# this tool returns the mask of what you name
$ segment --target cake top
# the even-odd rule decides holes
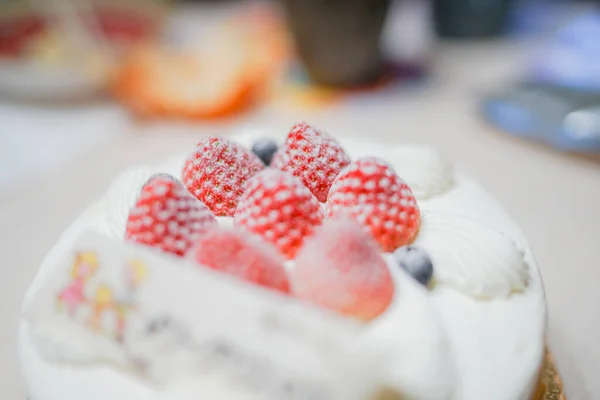
[[[387,160],[374,155],[352,159],[333,137],[302,121],[292,127],[281,146],[269,138],[259,139],[249,148],[225,138],[211,137],[202,140],[186,159],[181,172],[181,178],[147,175],[148,180],[126,220],[126,239],[182,256],[199,252],[196,239],[217,226],[215,217],[230,217],[238,234],[278,251],[283,258],[293,261],[304,246],[320,248],[310,240],[326,244],[329,238],[341,246],[350,247],[338,236],[327,238],[325,232],[334,232],[329,225],[341,224],[340,219],[360,227],[377,252],[393,254],[397,264],[425,286],[448,285],[466,294],[480,298],[491,298],[521,291],[527,287],[528,273],[522,250],[506,235],[475,220],[466,219],[449,213],[430,212],[423,221],[417,200],[436,196],[451,188],[454,180],[452,167],[436,152],[423,148],[400,151],[395,157],[408,175],[408,179],[403,178]],[[326,275],[329,267],[334,271],[339,266],[335,255],[319,261],[321,274]],[[438,271],[436,260],[443,260],[444,268]],[[302,298],[302,294],[292,289],[289,294]],[[244,251],[246,247],[242,246],[230,251]],[[370,262],[375,274],[377,262]],[[226,270],[236,275],[235,267]],[[239,264],[240,271],[247,265]],[[220,256],[226,257],[224,249]]]
[[[383,313],[394,297],[394,283],[381,252],[395,252],[399,266],[416,275],[425,286],[433,274],[432,264],[425,250],[408,246],[416,237],[420,224],[420,212],[411,189],[385,160],[373,157],[360,158],[352,162],[340,144],[332,137],[301,121],[293,126],[281,148],[268,139],[256,142],[251,150],[225,138],[209,137],[201,141],[186,159],[181,175],[182,183],[172,176],[161,174],[150,176],[127,217],[125,240],[152,246],[176,255],[193,257],[197,264],[221,271],[353,317],[369,320]],[[233,228],[219,228],[215,216],[233,218]],[[283,258],[293,261],[292,277],[284,268]],[[278,253],[280,260],[272,255]]]

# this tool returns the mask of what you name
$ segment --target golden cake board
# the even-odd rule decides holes
[[[566,400],[566,396],[563,389],[563,384],[561,379],[554,359],[549,351],[547,350],[540,374],[540,380],[535,394],[532,400]]]

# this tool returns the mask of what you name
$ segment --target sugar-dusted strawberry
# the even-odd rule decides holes
[[[298,297],[314,304],[365,320],[369,320],[381,314],[392,301],[395,291],[393,280],[387,265],[381,256],[377,244],[356,222],[347,217],[325,221],[299,252],[296,258],[296,265],[291,274],[293,290]]]
[[[259,171],[263,169],[264,165],[256,155],[238,144],[222,138],[210,137],[200,142],[194,151],[185,162],[183,170],[183,181],[188,190],[197,198],[202,201],[218,216],[233,216],[239,200],[244,191],[246,181]]]
[[[292,172],[316,197],[320,202],[325,202],[332,182],[341,170],[351,162],[338,142],[330,136],[305,123],[301,122],[293,126],[286,139],[284,149],[276,154],[272,163],[273,167]]]
[[[357,160],[338,175],[331,188],[327,202],[328,216],[333,217],[341,215],[349,215],[366,227],[384,251],[391,252],[403,245],[410,243],[417,234],[420,223],[420,212],[411,189],[406,184],[385,161],[372,157]]]
[[[282,171],[286,171],[288,163],[285,148],[279,148],[273,155],[270,165],[273,168],[278,169]]]
[[[166,252],[183,255],[187,252],[198,235],[217,226],[216,218],[206,205],[191,195],[181,183],[170,175],[160,174],[150,178],[143,188],[128,217],[125,236],[127,240],[159,248]]]
[[[240,200],[234,219],[235,225],[257,234],[277,247],[281,253],[292,259],[302,245],[305,238],[313,233],[315,227],[322,222],[323,214],[318,201],[307,188],[303,186],[301,182],[291,174],[274,169],[266,169],[255,176],[248,182],[247,189]]]
[[[199,237],[195,243],[192,253],[194,260],[200,265],[224,272],[256,284],[286,293],[290,291],[289,279],[283,265],[283,259],[271,245],[262,241],[257,237],[247,232],[230,228],[218,227],[208,231]]]

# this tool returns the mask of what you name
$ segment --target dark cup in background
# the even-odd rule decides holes
[[[443,38],[483,38],[494,37],[502,34],[506,27],[509,11],[513,1],[509,0],[432,0],[434,24],[437,35]]]
[[[385,64],[381,48],[380,40],[385,19],[391,0],[283,0],[283,2],[298,54],[309,76],[314,82],[328,86],[349,87],[372,83],[381,77]]]

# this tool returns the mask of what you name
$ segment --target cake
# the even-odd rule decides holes
[[[20,350],[23,373],[30,400],[243,399],[366,399],[370,398],[530,400],[536,390],[545,350],[546,309],[542,280],[527,241],[512,218],[478,183],[454,168],[439,152],[427,146],[386,144],[363,138],[332,137],[305,123],[297,124],[278,145],[253,134],[205,139],[195,148],[158,165],[131,168],[117,177],[105,195],[85,211],[60,238],[43,263],[25,298],[20,334]],[[127,263],[127,283],[133,285],[145,278],[153,282],[134,302],[132,322],[151,309],[176,315],[202,337],[213,330],[278,367],[258,386],[249,367],[242,376],[204,371],[205,358],[191,360],[181,346],[191,335],[145,343],[125,330],[109,337],[99,327],[119,320],[94,319],[94,311],[109,309],[99,299],[81,318],[68,301],[74,282],[83,285],[98,267],[97,254],[83,251],[93,244],[105,258],[104,275],[96,279],[94,295],[102,299],[102,279],[110,279],[127,255],[135,254],[137,261]],[[260,331],[266,309],[278,316],[269,322],[286,320],[293,327],[281,341]],[[162,205],[170,201],[177,212],[177,229],[159,227]],[[172,323],[159,318],[143,326],[152,333]],[[153,264],[150,279],[138,260]],[[83,303],[91,294],[80,288],[76,294]],[[303,342],[308,337],[315,338],[306,350]],[[319,386],[321,395],[305,390]],[[288,377],[278,381],[273,375]]]

